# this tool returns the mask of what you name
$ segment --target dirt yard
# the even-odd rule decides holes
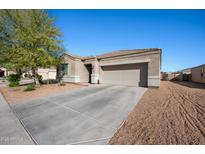
[[[57,84],[42,85],[40,88],[36,88],[36,90],[32,91],[24,91],[25,88],[26,90],[26,86],[12,87],[0,87],[0,91],[4,96],[8,103],[16,103],[22,101],[30,100],[44,96],[48,95],[53,94],[67,90],[71,90],[79,88],[85,87],[85,86],[74,84],[70,84],[72,83],[61,86],[60,86]]]
[[[126,120],[122,126],[110,140],[109,144],[205,144],[205,86],[203,85],[185,82],[182,83],[178,82],[161,81],[161,87],[157,89],[155,88],[149,89],[144,95],[140,101],[129,115]]]

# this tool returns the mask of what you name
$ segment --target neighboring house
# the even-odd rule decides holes
[[[188,69],[184,69],[180,71],[182,74],[191,74],[191,68],[186,68]]]
[[[183,82],[184,81],[191,81],[191,68],[186,68],[188,69],[185,69],[181,71],[182,73]]]
[[[73,82],[78,83],[80,82],[95,83],[114,84],[119,85],[140,86],[144,87],[151,86],[160,87],[160,80],[161,58],[161,54],[162,50],[158,48],[151,48],[149,49],[124,50],[122,50],[108,53],[96,56],[81,57],[68,54],[64,54],[64,59],[65,63],[62,65],[62,69],[65,75],[64,74],[63,80],[66,82]]]
[[[39,74],[37,75],[41,75],[43,80],[56,79],[56,73],[57,75],[56,67],[51,67],[49,68],[38,68],[36,72]],[[27,74],[30,74],[31,76],[32,72],[30,69],[28,72],[23,73],[23,75],[21,76],[26,77]]]
[[[169,81],[173,80],[182,81],[191,81],[191,68],[186,68],[188,69],[184,69],[176,72],[161,72],[161,80]]]
[[[205,64],[195,67],[191,68],[191,72],[192,80],[193,82],[204,83],[205,83]]]
[[[161,80],[168,81],[176,80],[180,81],[184,80],[181,78],[183,77],[182,73],[178,72],[161,72]]]
[[[172,80],[177,76],[179,75],[172,72],[161,72],[161,80],[169,81]]]
[[[0,67],[0,71],[3,73],[0,75],[0,77],[7,76],[16,72],[5,69],[7,68]]]
[[[174,80],[183,81],[191,81],[191,68],[187,68],[176,72],[174,72],[175,76]]]
[[[56,73],[57,75],[56,67],[51,67],[49,68],[39,68],[35,71],[39,74],[37,75],[41,75],[43,80],[56,79]],[[23,75],[21,76],[26,77],[27,73],[28,74],[32,75],[32,71],[30,70],[27,72],[23,73]]]
[[[52,67],[50,68],[38,68],[37,71],[39,75],[42,75],[43,80],[52,79],[56,79],[56,67]],[[11,74],[15,74],[15,71],[8,70],[2,67],[0,69],[0,77],[7,76]],[[24,72],[22,76],[25,77],[25,74],[32,74],[31,71],[29,71],[25,73]]]
[[[56,79],[56,75],[57,71],[56,72],[56,67],[53,67],[49,68],[38,68],[37,71],[39,75],[41,75],[43,80],[54,79]]]

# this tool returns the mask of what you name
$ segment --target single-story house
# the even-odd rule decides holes
[[[182,75],[182,80],[185,81],[191,81],[191,68],[186,68],[188,69],[185,69],[181,71]]]
[[[56,73],[57,75],[56,68],[57,67],[52,67],[48,68],[39,68],[37,69],[37,73],[42,76],[43,80],[54,79],[56,79]],[[0,70],[0,77],[7,76],[11,74],[15,74],[15,71],[8,70],[5,68],[1,67]],[[32,74],[31,70],[27,72],[22,75],[24,78],[26,75],[27,74]]]
[[[173,80],[180,81],[191,81],[191,68],[187,68],[179,71],[173,72],[161,72],[161,80],[169,81]]]
[[[56,79],[56,73],[57,75],[56,67],[51,67],[49,68],[38,68],[37,71],[38,74],[41,75],[43,80],[54,79]]]
[[[188,68],[184,69],[178,72],[181,72],[183,74],[191,74],[191,68]]]
[[[205,83],[205,64],[195,67],[191,68],[191,77],[193,82],[204,83]]]
[[[4,77],[10,75],[10,74],[14,74],[16,72],[5,69],[7,68],[1,67],[0,67],[0,71],[2,72],[0,76],[0,77]]]
[[[170,81],[177,77],[179,74],[176,74],[172,72],[161,72],[161,80],[168,81]]]
[[[63,81],[68,82],[72,82],[77,83],[81,82],[110,84],[121,85],[135,86],[150,87],[150,86],[159,87],[160,85],[161,56],[162,50],[159,48],[151,48],[147,49],[123,50],[111,52],[100,55],[94,56],[89,56],[85,57],[75,56],[71,54],[64,54],[64,64],[62,65],[62,69],[64,72]]]

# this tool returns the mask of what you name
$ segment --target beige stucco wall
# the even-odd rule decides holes
[[[105,65],[105,64],[121,62],[129,61],[138,60],[138,61],[149,60],[148,65],[148,86],[160,86],[160,71],[161,63],[160,65],[161,59],[161,50],[157,51],[151,52],[146,53],[138,54],[136,54],[124,56],[110,58],[102,59],[99,62],[100,65]]]
[[[52,68],[38,68],[37,73],[38,71],[38,74],[42,76],[43,80],[54,79],[56,79],[56,68],[54,67]]]
[[[76,61],[76,65],[75,72],[76,75],[80,76],[80,82],[88,82],[89,80],[89,73],[87,69],[82,61]]]
[[[68,66],[68,75],[75,75],[76,73],[76,59],[67,55],[65,56],[64,57],[64,61],[66,64],[70,64]]]
[[[102,69],[101,65],[112,63],[117,63],[135,61],[139,61],[139,63],[148,63],[148,86],[159,86],[160,82],[160,75],[161,49],[157,51],[149,52],[145,53],[128,55],[115,57],[98,59],[96,57],[83,61],[80,59],[67,55],[65,57],[65,63],[69,63],[70,65],[70,74],[68,74],[74,77],[72,78],[80,78],[76,80],[78,81],[76,82],[88,82],[89,80],[89,73],[85,66],[85,64],[92,64],[93,69],[92,72],[91,77],[92,83],[97,83],[98,79],[100,80],[98,81],[102,81]],[[72,80],[66,80],[69,81],[74,81]]]
[[[205,66],[201,66],[201,67],[192,68],[191,71],[192,81],[194,82],[205,83],[205,70]],[[204,75],[202,77],[201,74],[202,72]]]
[[[140,54],[132,54],[134,55],[123,56],[112,58],[101,59],[99,63],[100,63],[100,65],[108,63],[119,62],[135,60],[144,60],[149,59],[150,61],[148,65],[148,76],[159,76],[160,78],[160,58],[161,58],[160,56],[161,52],[159,51],[155,52],[149,52],[145,54],[146,53]]]
[[[81,60],[82,59],[75,58],[67,55],[65,56],[64,57],[64,63],[65,63],[69,64],[68,71],[68,75],[66,76],[64,76],[64,80],[70,82],[88,82],[89,80],[89,73],[84,64]]]

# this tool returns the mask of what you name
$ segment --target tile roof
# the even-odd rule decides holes
[[[100,59],[105,58],[120,56],[134,54],[136,54],[148,52],[162,50],[159,48],[149,48],[145,49],[138,49],[126,50],[122,50],[114,51],[99,55],[95,56],[86,56],[84,57],[73,55],[69,53],[66,54],[69,55],[73,57],[82,59],[83,60],[89,59],[96,58]]]
[[[156,48],[150,48],[148,49],[139,49],[125,50],[120,50],[107,53],[96,56],[96,57],[100,59],[103,58],[113,57],[132,54],[137,54],[141,53],[155,51],[160,50],[162,49]]]

